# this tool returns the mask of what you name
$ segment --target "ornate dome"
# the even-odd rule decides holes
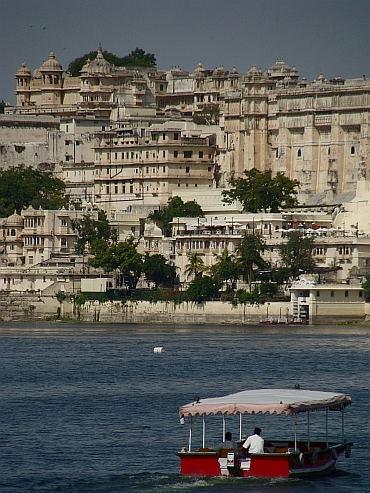
[[[16,76],[31,76],[31,71],[27,68],[26,63],[25,61],[24,61],[18,71],[17,70]]]
[[[104,74],[108,74],[112,72],[112,68],[113,66],[107,61],[104,58],[102,50],[102,48],[99,44],[97,56],[93,61],[91,61],[86,71],[90,74],[99,73]]]
[[[235,67],[234,66],[230,73],[230,76],[238,76],[239,74]]]
[[[227,71],[225,70],[223,66],[220,66],[215,69],[212,74],[213,77],[226,77],[227,75]]]
[[[43,62],[42,66],[40,67],[40,71],[46,70],[44,71],[54,70],[58,70],[58,71],[62,70],[62,67],[58,61],[56,61],[55,56],[55,55],[52,50],[49,55],[49,59],[47,61]]]
[[[6,225],[9,226],[23,226],[23,220],[21,216],[15,211],[14,210],[14,214],[13,214],[6,219]]]
[[[202,63],[198,63],[197,68],[194,70],[193,75],[196,78],[203,78],[206,76],[206,72],[204,68],[203,67]]]
[[[83,66],[80,72],[80,73],[84,73],[88,72],[88,69],[91,63],[91,61],[89,57],[86,61],[86,64],[84,65]]]
[[[41,79],[42,77],[42,73],[41,75],[40,69],[35,69],[33,73],[33,79]]]

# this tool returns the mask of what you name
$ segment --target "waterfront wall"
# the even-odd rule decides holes
[[[257,324],[268,316],[274,318],[292,316],[292,307],[290,303],[277,302],[258,306],[240,306],[234,307],[228,302],[215,301],[200,304],[185,302],[178,305],[171,302],[163,302],[151,303],[146,301],[122,303],[118,301],[103,303],[95,301],[87,302],[83,305],[75,305],[68,299],[60,303],[54,296],[40,296],[35,293],[18,293],[0,292],[0,321],[49,320],[60,318],[76,320],[85,322],[120,323],[133,324],[137,323],[156,324]],[[354,304],[332,304],[328,303],[318,309],[316,314],[311,318],[311,323],[318,324],[362,322],[370,318],[370,303]]]

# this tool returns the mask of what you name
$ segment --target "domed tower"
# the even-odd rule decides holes
[[[20,68],[15,75],[16,81],[16,88],[17,106],[25,106],[29,104],[30,100],[30,93],[31,71],[27,67],[25,62],[23,62]]]
[[[6,252],[8,259],[8,266],[18,265],[22,263],[23,247],[23,240],[22,236],[23,224],[23,219],[15,210],[14,213],[6,219],[6,237],[5,241],[6,245]]]
[[[49,106],[62,104],[63,71],[62,67],[59,62],[55,58],[55,54],[51,52],[47,61],[44,62],[38,71],[40,72],[42,81],[42,99],[41,104]]]

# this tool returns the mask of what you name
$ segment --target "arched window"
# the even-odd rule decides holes
[[[297,153],[297,157],[301,157],[302,156],[302,152],[301,149],[298,149]]]

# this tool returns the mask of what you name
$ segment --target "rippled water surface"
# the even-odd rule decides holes
[[[202,492],[212,493],[247,492],[301,493],[312,492],[370,492],[369,416],[370,392],[370,329],[363,327],[294,327],[277,328],[212,326],[135,326],[76,324],[2,324],[0,328],[0,491],[5,493],[22,492]],[[353,404],[346,416],[345,437],[355,443],[350,459],[340,458],[334,475],[314,481],[301,480],[213,479],[184,478],[179,475],[179,462],[175,452],[188,444],[188,427],[179,425],[178,406],[193,400],[194,396],[211,397],[253,388],[274,387],[292,387],[297,382],[305,389],[346,392],[352,395]],[[248,433],[257,425],[261,427],[265,438],[292,438],[293,428],[290,417],[250,416],[244,415],[243,432]],[[222,417],[207,418],[207,440],[212,445],[221,439]],[[319,439],[325,428],[325,413],[314,413],[311,419],[311,433]],[[335,413],[330,418],[330,439],[341,438],[341,420]],[[238,435],[239,418],[228,417],[227,428]],[[195,447],[201,446],[201,421],[195,425]],[[299,417],[298,435],[304,439],[306,431],[305,417]],[[153,354],[154,346],[165,346],[166,354]]]

